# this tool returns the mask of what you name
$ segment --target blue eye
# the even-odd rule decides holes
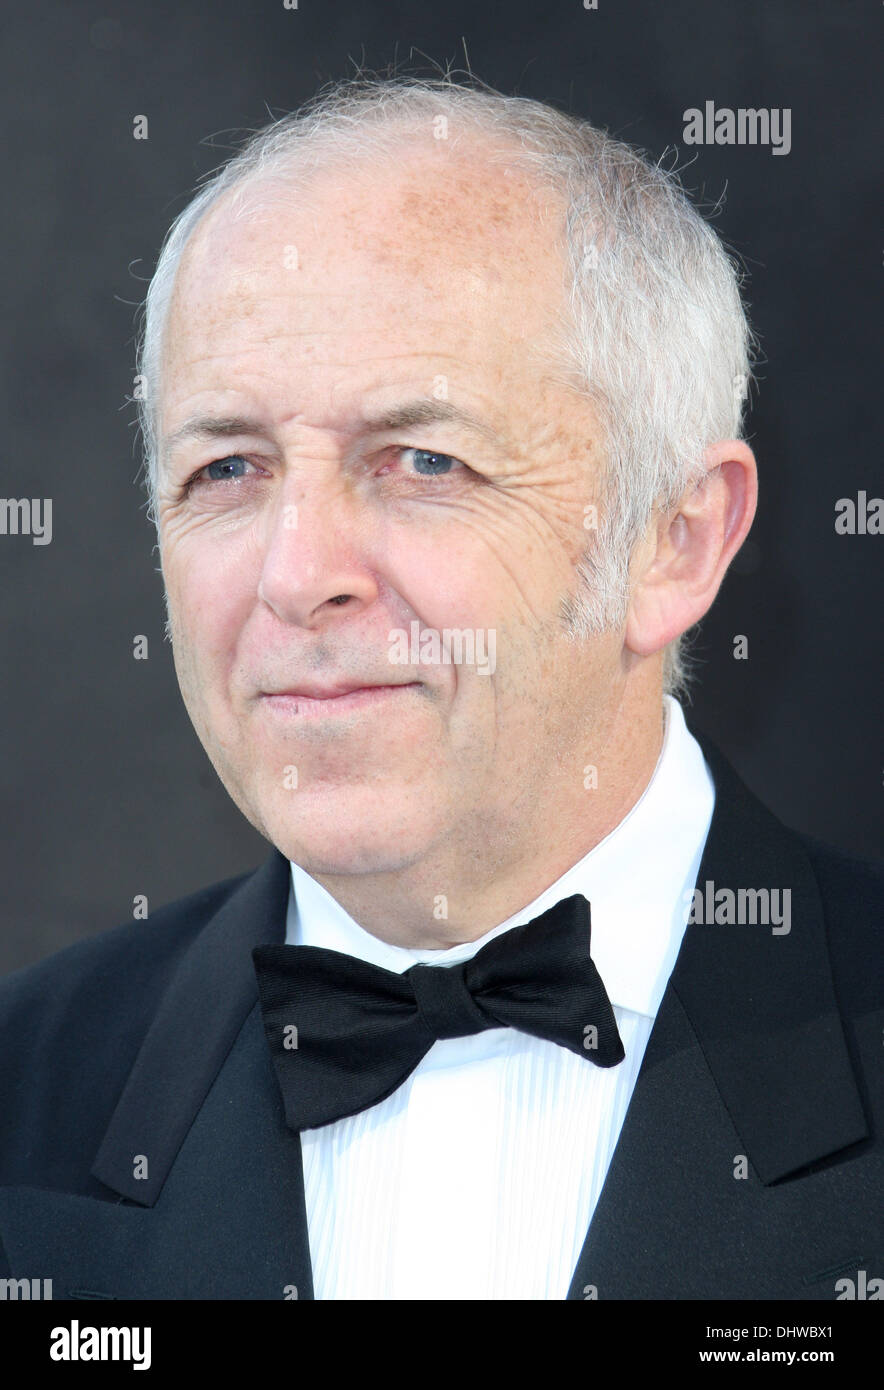
[[[210,481],[220,481],[241,478],[249,462],[240,455],[232,455],[212,462],[199,472]]]
[[[416,471],[423,476],[437,476],[449,472],[453,464],[457,462],[452,456],[418,448],[409,448],[403,452],[411,454]]]

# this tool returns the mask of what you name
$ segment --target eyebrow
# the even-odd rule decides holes
[[[419,398],[362,420],[361,429],[371,433],[394,431],[438,423],[456,424],[500,450],[503,446],[502,441],[490,425],[467,411],[445,400]],[[187,421],[163,440],[162,453],[166,457],[183,443],[191,441],[206,442],[214,439],[245,435],[262,435],[267,433],[266,425],[257,418],[234,416],[225,417],[201,416]]]
[[[446,400],[419,398],[385,412],[364,422],[364,426],[369,432],[392,431],[437,423],[453,423],[501,448],[502,440],[488,423]]]
[[[167,456],[183,443],[191,441],[205,442],[214,439],[242,435],[254,435],[264,433],[264,428],[258,420],[245,417],[221,417],[206,416],[192,418],[166,437],[162,446],[163,455]]]

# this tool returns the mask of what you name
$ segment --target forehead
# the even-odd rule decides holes
[[[411,141],[397,158],[339,162],[308,178],[258,183],[221,199],[191,236],[178,268],[163,345],[163,395],[166,408],[196,392],[224,389],[225,374],[236,368],[241,383],[252,370],[298,372],[306,392],[318,378],[344,374],[353,384],[401,364],[449,364],[453,372],[516,373],[558,327],[565,302],[562,198],[540,187],[512,162],[495,162],[484,145],[453,151],[432,138]]]

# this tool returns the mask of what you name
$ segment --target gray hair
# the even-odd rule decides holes
[[[408,135],[422,132],[459,142],[496,136],[504,151],[487,155],[520,164],[562,199],[569,274],[566,342],[567,369],[598,410],[605,436],[607,466],[596,526],[578,565],[577,594],[563,602],[561,616],[569,633],[577,638],[618,626],[625,620],[629,599],[629,563],[633,548],[657,509],[667,510],[703,476],[703,450],[714,441],[740,437],[754,342],[741,300],[741,270],[717,235],[691,203],[676,174],[585,121],[536,101],[442,78],[358,77],[329,85],[299,109],[254,132],[230,160],[211,175],[167,231],[144,304],[137,370],[146,387],[137,399],[152,513],[156,517],[158,450],[156,411],[164,330],[178,266],[186,244],[205,214],[230,190],[240,211],[255,184],[319,169],[332,159],[365,160],[368,151],[394,153]],[[664,690],[680,695],[688,684],[684,633],[669,644],[664,653]]]

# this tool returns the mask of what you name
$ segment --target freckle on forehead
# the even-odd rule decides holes
[[[501,372],[511,373],[522,344],[542,342],[554,312],[554,297],[562,294],[562,261],[555,251],[556,212],[525,171],[492,163],[479,145],[454,156],[410,149],[396,159],[342,169],[336,166],[266,189],[259,184],[242,201],[246,211],[260,209],[259,217],[238,219],[227,195],[208,214],[185,248],[172,301],[166,349],[167,382],[180,384],[180,394],[215,385],[214,368],[264,372],[274,360],[267,345],[285,343],[300,366],[316,358],[334,368],[412,355],[417,364],[433,352],[485,373],[485,389],[506,390]],[[294,243],[298,254],[298,269],[286,269],[285,252]]]
[[[513,259],[525,261],[525,252],[542,255],[545,248],[536,234],[536,218],[533,207],[534,191],[523,178],[508,178],[497,168],[490,166],[479,156],[476,163],[440,171],[430,166],[417,166],[405,187],[395,185],[388,194],[403,221],[419,231],[427,241],[454,252],[463,247],[480,245],[489,270],[494,268],[495,257],[505,248],[510,273],[518,269]],[[393,249],[401,255],[403,246],[393,242]]]
[[[324,245],[339,255],[354,249],[381,264],[398,264],[405,271],[414,270],[421,257],[431,265],[439,259],[480,254],[488,279],[500,283],[501,254],[509,277],[538,271],[538,262],[549,258],[551,226],[539,233],[535,186],[525,173],[500,169],[479,146],[474,153],[463,151],[455,157],[429,158],[420,149],[404,151],[400,159],[348,172],[344,178],[332,169],[313,174],[306,184],[278,189],[266,202],[266,217],[254,224],[238,223],[223,200],[209,215],[184,252],[182,271],[210,272],[224,266],[235,276],[236,291],[246,295],[261,278],[254,270],[260,258],[275,257],[289,237],[303,236],[302,255],[318,254]],[[328,236],[330,214],[335,235]],[[258,186],[255,197],[264,198]]]

